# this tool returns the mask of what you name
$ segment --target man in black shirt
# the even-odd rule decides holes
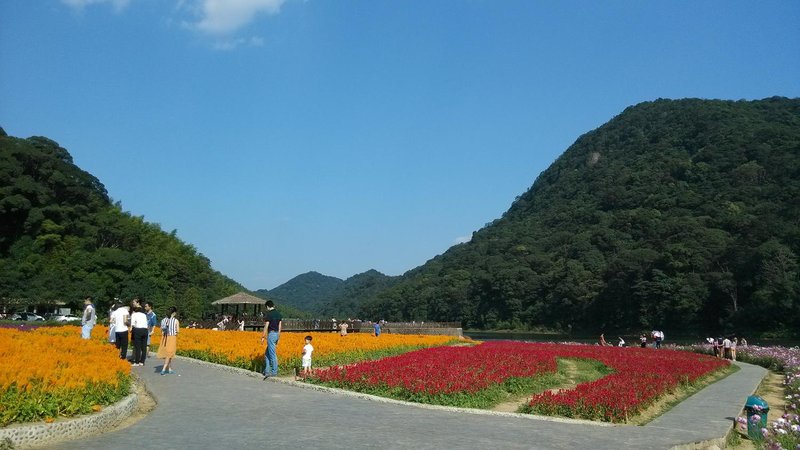
[[[280,335],[282,323],[282,315],[276,310],[273,302],[270,300],[266,302],[267,312],[265,319],[265,324],[263,334],[261,341],[267,341],[267,345],[265,353],[265,358],[264,379],[273,376],[277,376],[278,372],[278,364],[276,348]]]

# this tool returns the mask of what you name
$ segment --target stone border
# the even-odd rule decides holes
[[[131,393],[115,404],[105,407],[97,413],[71,418],[57,420],[51,423],[32,423],[12,425],[0,429],[0,442],[6,439],[10,440],[16,448],[26,448],[47,446],[60,442],[84,438],[109,431],[131,416],[139,406],[139,398],[134,385],[139,381],[134,378],[131,385]]]
[[[358,398],[376,402],[401,405],[425,409],[468,414],[518,418],[539,421],[546,421],[575,424],[591,425],[601,427],[616,427],[621,425],[603,422],[528,414],[492,411],[477,409],[425,404],[399,400],[335,388],[317,385],[292,380],[271,377],[264,381],[281,383],[300,388],[330,393],[336,395]],[[248,370],[176,355],[176,359],[204,365],[227,372],[257,378],[263,378],[261,374]]]

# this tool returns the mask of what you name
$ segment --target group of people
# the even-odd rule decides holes
[[[109,342],[114,344],[120,352],[120,359],[126,359],[130,340],[133,344],[133,350],[131,362],[133,366],[144,366],[151,344],[151,337],[155,328],[158,323],[152,302],[147,301],[142,304],[139,298],[134,298],[129,306],[124,305],[119,299],[114,299],[109,316]],[[165,359],[160,374],[164,375],[173,373],[172,364],[176,353],[179,324],[177,317],[177,307],[169,307],[168,316],[161,321],[162,337],[157,354],[158,358]],[[92,330],[97,321],[96,309],[93,304],[91,296],[84,299],[84,309],[81,321],[82,327],[81,335],[83,339],[90,339]]]
[[[263,372],[263,379],[278,376],[278,370],[277,347],[282,329],[282,315],[275,307],[274,302],[268,300],[265,305],[267,310],[264,316],[265,323],[262,336],[260,338],[261,344],[266,343],[265,356],[265,364]],[[310,375],[312,364],[312,356],[314,349],[312,343],[313,337],[309,335],[305,337],[301,355],[302,374],[304,377]],[[348,322],[342,322],[337,327],[341,336],[347,336]],[[375,337],[380,336],[381,332],[380,321],[373,324]]]
[[[653,330],[650,334],[650,336],[653,341],[654,348],[658,349],[661,348],[661,344],[664,339],[665,335],[663,331],[657,330]],[[642,333],[639,338],[641,348],[646,348],[648,344],[648,337],[647,333]],[[598,341],[598,345],[603,346],[614,346],[611,343],[607,342],[604,336],[604,333],[601,333]],[[625,341],[622,337],[618,337],[617,347],[624,347],[627,345]]]
[[[738,344],[746,348],[748,342],[743,338],[739,339],[734,335],[725,337],[716,337],[718,338],[709,337],[705,340],[710,344],[711,344],[714,355],[718,358],[722,358],[736,361],[736,352]]]

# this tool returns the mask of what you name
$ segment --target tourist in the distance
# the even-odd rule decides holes
[[[90,296],[87,296],[84,301],[85,306],[82,317],[81,322],[82,327],[81,334],[82,339],[90,339],[92,330],[96,323],[96,311]]]
[[[601,333],[599,339],[599,345],[601,346],[605,346],[609,345],[606,341],[604,335],[604,333]]]
[[[108,342],[116,345],[116,335],[114,327],[114,323],[111,318],[114,312],[119,306],[116,297],[111,305],[109,312],[109,333]]]
[[[117,307],[111,315],[111,322],[114,330],[115,338],[115,345],[120,351],[120,359],[126,359],[128,346],[128,326],[130,322],[130,315],[128,308],[121,304],[117,304]]]
[[[147,350],[148,322],[146,314],[143,311],[141,307],[134,307],[131,316],[131,321],[133,348],[133,366],[143,366],[147,355]]]
[[[373,325],[374,329],[374,336],[376,337],[380,336],[381,332],[381,326],[379,322],[375,322]]]
[[[282,327],[282,316],[276,309],[272,300],[266,301],[267,313],[265,316],[265,324],[262,337],[261,342],[267,341],[267,346],[265,352],[265,358],[264,379],[271,377],[277,376],[278,372],[278,362],[276,350]]]
[[[154,312],[152,302],[148,301],[144,303],[145,314],[148,321],[148,331],[146,351],[149,356],[151,342],[151,338],[154,331],[155,327],[158,323],[156,313]]]
[[[640,336],[640,347],[642,348],[646,348],[647,346],[647,337],[645,333],[642,333]]]
[[[729,337],[725,337],[722,343],[723,350],[723,354],[725,359],[731,359],[731,341]]]
[[[735,335],[731,338],[731,359],[736,362],[736,355],[737,341],[738,341]]]
[[[339,325],[340,331],[340,336],[347,336],[348,332],[347,332],[349,325],[347,322],[343,322]]]
[[[168,315],[161,321],[162,336],[159,348],[156,356],[165,360],[161,371],[161,375],[173,374],[172,363],[176,354],[177,344],[177,335],[179,331],[179,322],[177,318],[177,308],[173,306],[168,309]]]

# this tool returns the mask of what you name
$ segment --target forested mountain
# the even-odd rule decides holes
[[[351,317],[377,321],[383,318],[379,316],[371,317],[362,317],[360,307],[375,296],[398,283],[401,278],[388,276],[374,270],[369,271],[347,278],[330,300],[321,309],[322,315],[326,317]]]
[[[324,275],[313,271],[295,277],[283,284],[271,290],[258,290],[257,294],[312,313],[322,317],[356,317],[359,310],[360,305],[390,287],[399,280],[399,277],[389,277],[375,270],[370,270],[361,274],[354,275],[346,280]]]
[[[601,127],[578,138],[499,219],[473,234],[471,242],[456,246],[404,275],[403,280],[362,307],[362,315],[397,320],[461,320],[467,327],[518,328],[541,326],[566,330],[657,329],[703,333],[729,329],[796,334],[800,322],[800,100],[775,97],[758,101],[662,100],[634,105]]]
[[[319,312],[319,306],[328,302],[333,296],[336,291],[340,288],[344,281],[338,278],[321,274],[315,271],[311,271],[297,276],[275,288],[270,290],[264,289],[257,290],[256,294],[265,298],[269,298],[302,310],[313,312]]]
[[[163,312],[169,305],[177,305],[185,318],[196,319],[212,301],[243,290],[242,286],[212,269],[209,260],[192,247],[158,226],[121,210],[119,203],[113,205],[101,181],[74,165],[69,152],[51,140],[41,137],[22,139],[9,136],[0,128],[0,305],[11,311],[32,306],[62,302],[81,309],[85,295],[92,295],[101,311],[106,309],[114,296],[129,301],[134,295],[154,302],[157,310]]]

